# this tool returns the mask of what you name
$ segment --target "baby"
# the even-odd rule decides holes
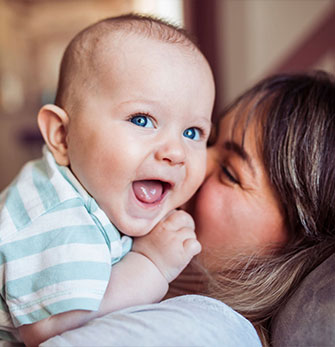
[[[133,15],[127,15],[103,20],[83,30],[71,41],[64,54],[55,105],[43,106],[38,115],[38,124],[46,143],[43,159],[27,163],[16,179],[0,196],[0,249],[1,258],[0,337],[9,340],[22,341],[29,346],[35,346],[50,337],[79,326],[93,318],[124,307],[158,301],[166,294],[170,282],[179,274],[201,247],[195,237],[193,220],[183,212],[174,210],[190,198],[205,177],[206,143],[210,130],[210,121],[214,98],[214,83],[210,68],[205,58],[183,31],[159,20]],[[174,224],[174,228],[164,228],[165,223]],[[149,232],[159,222],[162,227]]]

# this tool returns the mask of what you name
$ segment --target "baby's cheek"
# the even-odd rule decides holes
[[[206,177],[208,177],[215,169],[217,164],[217,160],[216,159],[218,155],[215,147],[209,147],[207,150],[206,170]]]
[[[201,186],[204,181],[205,177],[205,170],[198,170],[198,173],[196,169],[195,170],[195,171],[193,179],[193,183],[190,187],[190,191],[189,198],[191,198]],[[191,179],[190,181],[192,181]]]
[[[202,151],[200,152],[195,152],[194,154],[190,155],[188,159],[189,159],[188,164],[186,170],[186,174],[183,187],[181,188],[182,190],[183,199],[182,204],[186,203],[196,192],[204,181],[206,170],[206,151]]]
[[[197,174],[197,188],[202,184],[205,178],[206,177],[207,177],[208,156],[206,151],[204,151],[201,157],[201,159],[194,169]]]

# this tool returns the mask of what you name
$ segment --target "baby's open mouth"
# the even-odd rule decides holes
[[[135,195],[137,199],[143,203],[151,204],[156,203],[162,200],[168,190],[171,189],[171,184],[160,180],[141,180],[133,182],[133,190]]]

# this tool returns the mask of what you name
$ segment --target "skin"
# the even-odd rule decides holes
[[[234,110],[220,121],[219,135],[215,144],[208,150],[208,171],[206,179],[194,199],[193,214],[196,225],[196,232],[203,249],[199,257],[206,267],[214,270],[221,267],[216,258],[218,254],[233,255],[240,253],[246,253],[261,252],[269,247],[285,242],[287,235],[284,218],[276,193],[270,183],[256,145],[256,137],[261,134],[255,130],[254,124],[250,125],[247,131],[244,144],[244,156],[241,150],[243,121],[238,124],[233,136]]]

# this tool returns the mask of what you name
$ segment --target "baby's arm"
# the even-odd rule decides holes
[[[66,312],[52,316],[35,323],[18,327],[21,337],[27,346],[35,346],[51,337],[80,326],[92,319],[122,308],[140,304],[152,303],[161,300],[168,290],[168,283],[178,276],[195,254],[199,252],[201,248],[195,237],[193,220],[185,211],[173,211],[152,230],[148,235],[135,239],[133,249],[120,262],[113,266],[110,280],[98,311],[91,311],[79,310]]]

